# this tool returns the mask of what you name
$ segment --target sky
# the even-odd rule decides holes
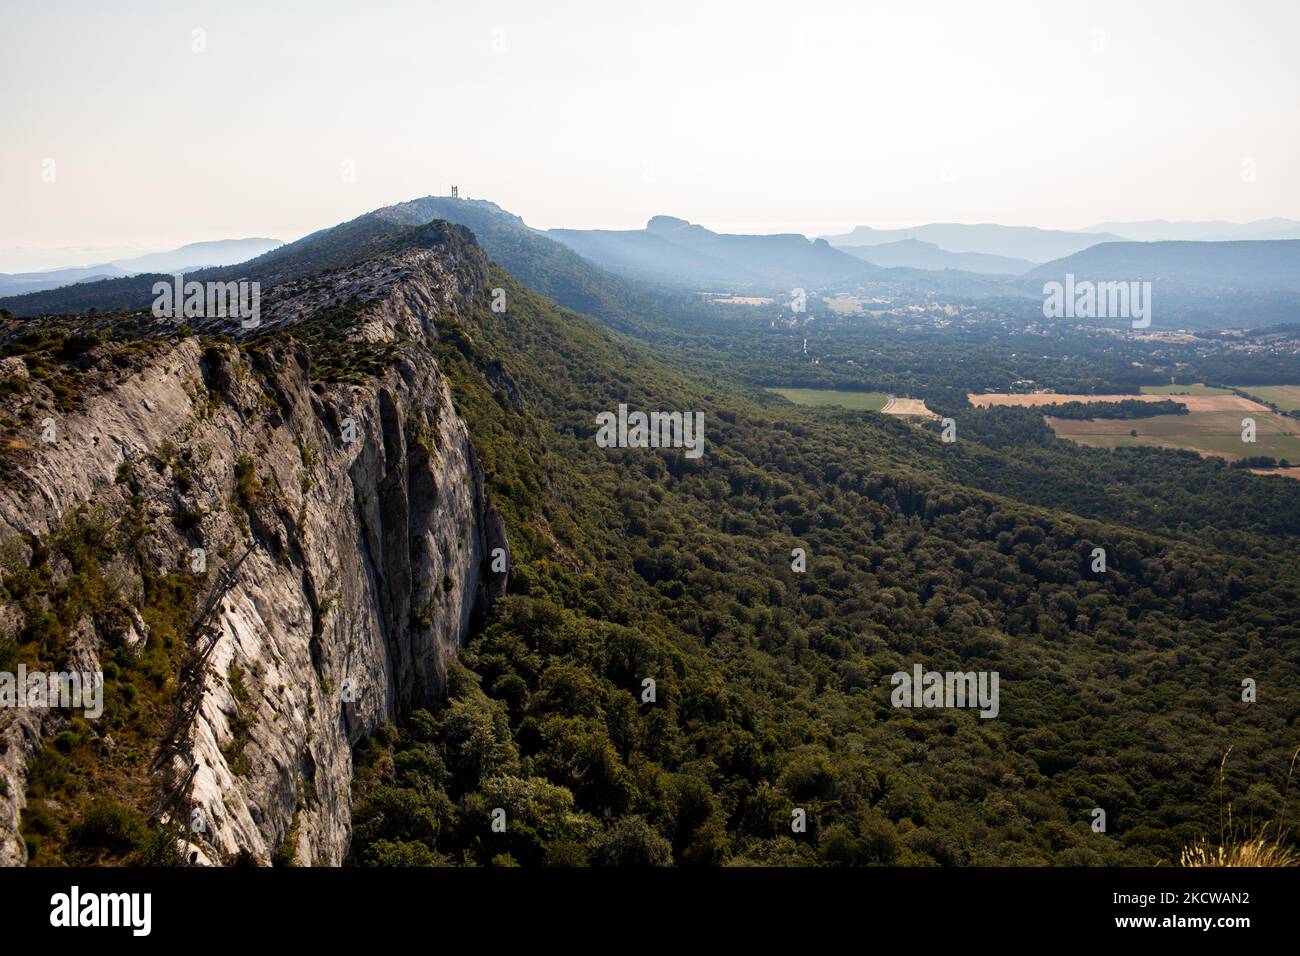
[[[0,272],[89,263],[210,239],[264,236],[289,240],[389,203],[449,191],[492,200],[538,227],[640,228],[652,214],[670,214],[728,231],[829,233],[861,224],[892,228],[934,221],[987,222],[1079,229],[1105,220],[1300,218],[1300,2],[1051,2],[873,2],[527,2],[98,2],[0,0]]]

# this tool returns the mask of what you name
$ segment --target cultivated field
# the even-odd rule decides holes
[[[1202,412],[1235,412],[1268,414],[1269,410],[1261,404],[1228,392],[1220,393],[1185,395],[1178,394],[1096,395],[1047,393],[1014,394],[1000,393],[968,395],[969,401],[977,407],[1004,406],[1033,407],[1070,402],[1111,402],[1116,403],[1127,400],[1149,402],[1175,400],[1184,405],[1193,413]]]
[[[1110,448],[1143,445],[1190,450],[1203,454],[1229,458],[1263,455],[1300,461],[1300,424],[1267,411],[1251,414],[1256,423],[1256,441],[1250,444],[1242,442],[1242,414],[1238,411],[1194,411],[1186,416],[1167,415],[1128,420],[1100,419],[1080,421],[1047,417],[1047,422],[1057,435],[1085,445]]]
[[[1049,393],[969,395],[969,400],[978,407],[1004,406],[1037,407],[1071,401],[1088,402],[1115,402],[1126,400],[1154,402],[1172,399],[1189,408],[1188,415],[1160,415],[1130,420],[1114,419],[1074,420],[1046,416],[1046,421],[1058,436],[1088,446],[1109,448],[1139,446],[1152,446],[1195,451],[1200,454],[1232,459],[1255,456],[1268,456],[1300,462],[1300,422],[1274,413],[1259,403],[1228,392],[1207,390],[1208,394],[1074,395]],[[1242,420],[1247,416],[1256,422],[1256,442],[1242,442]]]
[[[923,400],[906,398],[899,398],[890,396],[888,402],[881,411],[886,414],[901,416],[932,418],[940,417],[927,408]]]
[[[1213,387],[1202,384],[1186,385],[1141,386],[1141,393],[1146,394],[1163,396],[1180,395],[1212,395],[1231,394],[1231,389]]]
[[[1278,407],[1285,412],[1300,410],[1300,386],[1289,385],[1287,386],[1240,386],[1241,390]]]
[[[886,393],[802,388],[769,388],[764,390],[777,394],[798,405],[817,407],[825,407],[836,406],[852,410],[882,411],[890,398]]]

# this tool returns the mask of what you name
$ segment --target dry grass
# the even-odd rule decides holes
[[[1230,838],[1227,845],[1214,845],[1204,838],[1196,841],[1183,849],[1178,864],[1183,867],[1288,867],[1300,864],[1300,857],[1289,847],[1282,845],[1282,834],[1270,839],[1262,830],[1258,835],[1238,840]]]
[[[1220,807],[1220,831],[1218,844],[1212,843],[1203,836],[1185,847],[1180,854],[1179,865],[1183,867],[1288,867],[1300,865],[1300,854],[1287,844],[1288,832],[1284,823],[1287,798],[1300,747],[1293,754],[1282,802],[1282,818],[1275,823],[1262,825],[1257,832],[1238,835],[1232,824],[1232,806],[1230,802],[1226,804],[1226,819],[1222,797],[1226,763],[1231,750],[1231,746],[1224,752],[1219,771]],[[1273,828],[1273,836],[1269,836],[1269,829]]]

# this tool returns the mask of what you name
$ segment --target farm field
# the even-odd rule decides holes
[[[1046,420],[1057,436],[1085,445],[1105,448],[1151,446],[1194,451],[1200,454],[1231,459],[1252,456],[1266,456],[1300,462],[1300,422],[1271,412],[1266,406],[1224,390],[1211,390],[1201,386],[1200,394],[1148,393],[1141,395],[1074,395],[1050,393],[968,395],[970,402],[977,407],[1007,406],[1036,407],[1067,402],[1118,402],[1126,399],[1151,402],[1173,399],[1190,409],[1187,415],[1165,415],[1126,420],[1116,419],[1073,420],[1046,416]],[[1241,442],[1242,418],[1249,416],[1256,421],[1256,441],[1252,445]]]
[[[1194,384],[1190,385],[1141,386],[1141,394],[1148,395],[1168,396],[1181,395],[1201,396],[1210,395],[1225,395],[1232,394],[1230,389],[1214,387],[1201,384]]]
[[[1249,456],[1266,456],[1293,461],[1300,460],[1300,423],[1266,411],[1252,413],[1256,423],[1256,441],[1252,444],[1242,443],[1241,411],[1194,411],[1184,416],[1155,416],[1148,418],[1125,420],[1101,419],[1079,421],[1046,417],[1047,422],[1058,436],[1089,446],[1111,448],[1143,445],[1187,450],[1232,459]]]
[[[923,399],[899,398],[890,396],[888,402],[881,411],[886,414],[908,417],[936,418],[940,417],[926,407]]]
[[[1285,412],[1300,410],[1300,386],[1290,385],[1283,386],[1239,386],[1242,392],[1246,392],[1266,402],[1274,404]]]
[[[882,411],[891,398],[886,393],[803,388],[767,388],[766,391],[777,394],[798,405],[817,407],[826,407],[837,406],[851,410]]]
[[[1154,402],[1176,400],[1187,407],[1191,413],[1206,412],[1236,412],[1254,414],[1270,414],[1268,409],[1259,403],[1228,392],[1195,395],[1159,394],[1124,395],[1120,394],[1102,395],[1068,394],[1040,392],[1025,394],[993,393],[967,395],[971,404],[977,407],[1005,406],[1034,407],[1075,401],[1084,403],[1133,401]]]

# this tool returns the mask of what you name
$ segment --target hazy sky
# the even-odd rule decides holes
[[[266,235],[287,240],[387,203],[461,187],[462,194],[491,199],[537,226],[638,227],[658,212],[737,231],[829,231],[859,223],[887,226],[954,220],[1079,227],[1110,219],[1300,217],[1300,2],[870,2],[525,2],[73,2],[3,2],[0,12],[0,271],[93,261],[108,249],[144,251],[202,239]],[[91,247],[52,256],[32,249]]]

